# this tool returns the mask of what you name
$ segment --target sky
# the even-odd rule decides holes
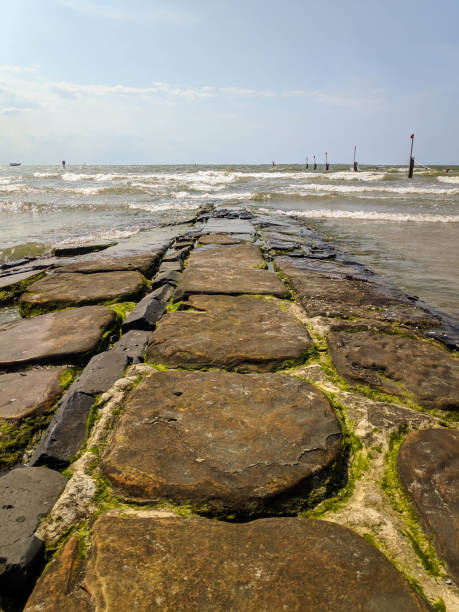
[[[97,164],[266,163],[301,163],[315,154],[322,163],[326,150],[331,164],[351,161],[355,144],[360,163],[407,163],[411,133],[415,133],[415,157],[423,164],[459,164],[459,2],[455,0],[283,0],[129,0],[13,0],[2,13],[0,31],[0,165],[16,160],[26,164],[84,163]]]

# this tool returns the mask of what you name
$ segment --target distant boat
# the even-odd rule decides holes
[[[19,166],[22,164],[18,162],[11,162],[10,161],[9,166]]]

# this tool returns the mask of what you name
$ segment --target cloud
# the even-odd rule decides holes
[[[196,14],[182,10],[170,8],[157,8],[148,4],[144,5],[138,3],[123,3],[117,6],[113,0],[109,2],[90,0],[56,0],[58,4],[73,11],[94,16],[117,21],[143,23],[147,22],[152,23],[176,25],[194,25],[198,20]]]
[[[19,73],[24,72],[33,73],[37,72],[39,66],[28,67],[28,66],[6,65],[0,65],[0,71],[3,71],[13,73]]]
[[[31,110],[30,108],[7,107],[6,107],[2,108],[0,108],[0,115],[8,115],[22,113],[20,112]]]

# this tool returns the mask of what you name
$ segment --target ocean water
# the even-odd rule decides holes
[[[329,173],[321,166],[315,172],[302,166],[266,166],[260,165],[200,166],[68,166],[65,170],[57,166],[0,167],[0,263],[27,255],[40,254],[56,244],[114,239],[127,244],[139,244],[150,237],[168,234],[164,224],[186,220],[202,203],[211,202],[220,207],[242,206],[287,217],[294,215],[355,255],[367,265],[432,305],[459,318],[458,232],[459,226],[459,167],[416,168],[414,180],[408,180],[406,167],[388,166],[362,166],[360,172],[354,174],[348,166],[331,166]]]

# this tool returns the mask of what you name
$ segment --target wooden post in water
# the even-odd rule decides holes
[[[353,168],[354,172],[357,172],[358,170],[358,164],[356,160],[356,144],[354,147],[354,153]]]
[[[414,137],[414,133],[412,133],[410,137],[411,141],[410,159],[409,164],[408,178],[413,178],[414,163],[413,152]]]
[[[314,170],[318,169],[317,168],[316,160],[316,156],[314,154]]]
[[[328,154],[329,153],[325,152],[325,158],[326,162],[325,167],[327,172],[329,170],[328,155]]]
[[[308,162],[308,158],[306,155],[305,169],[308,169],[309,165]]]

